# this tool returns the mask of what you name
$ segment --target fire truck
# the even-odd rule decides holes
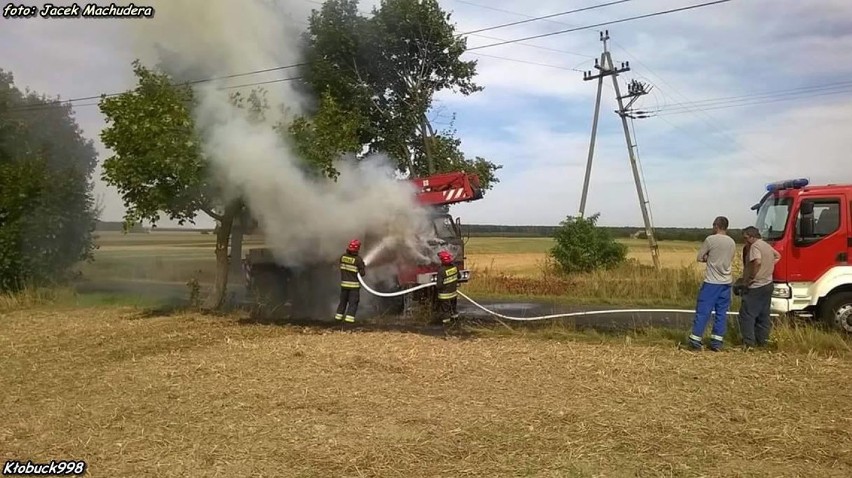
[[[483,193],[477,174],[461,172],[452,172],[408,180],[414,188],[417,202],[429,211],[427,230],[419,238],[407,238],[420,249],[415,257],[392,248],[378,250],[387,236],[387,231],[373,231],[363,240],[362,255],[367,262],[368,272],[365,279],[370,286],[384,292],[395,292],[436,281],[439,267],[437,252],[444,249],[451,253],[460,272],[460,283],[469,282],[471,274],[465,266],[464,248],[466,240],[462,233],[460,219],[448,214],[450,205],[482,199]],[[328,315],[328,301],[336,302],[339,291],[339,272],[338,257],[329,257],[327,263],[298,267],[279,263],[267,247],[248,250],[243,261],[247,289],[255,304],[268,313],[278,311],[284,306],[289,315],[320,316]],[[362,303],[373,304],[380,312],[397,314],[410,310],[415,303],[434,304],[434,288],[426,288],[399,297],[376,299],[362,296]],[[376,276],[388,276],[376,273],[381,267],[394,271],[390,280],[376,282]],[[346,245],[341,243],[341,252]]]
[[[757,211],[756,226],[764,239],[778,251],[781,257],[774,270],[774,285],[771,308],[773,312],[815,318],[836,329],[852,334],[852,266],[849,259],[852,254],[852,185],[810,185],[808,179],[791,179],[768,184],[767,191],[759,203],[751,208]]]

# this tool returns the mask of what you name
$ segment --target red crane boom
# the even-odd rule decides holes
[[[417,190],[417,197],[419,202],[424,205],[439,206],[476,200],[483,198],[479,177],[475,174],[462,172],[451,172],[410,180]]]

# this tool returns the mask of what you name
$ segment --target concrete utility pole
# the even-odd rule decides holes
[[[659,259],[658,245],[656,241],[648,210],[648,202],[645,197],[639,172],[635,152],[635,145],[632,139],[626,118],[643,117],[631,115],[630,109],[634,102],[641,96],[647,94],[650,90],[647,86],[634,80],[629,83],[627,95],[621,96],[617,74],[630,71],[629,62],[622,62],[619,68],[615,67],[608,49],[609,30],[600,33],[600,39],[604,45],[600,60],[595,60],[595,68],[601,72],[595,75],[590,71],[584,72],[584,81],[598,80],[597,96],[587,163],[579,213],[584,217],[592,166],[599,115],[604,77],[611,77],[619,109],[615,112],[621,117],[630,161],[644,222],[646,235],[648,239],[653,262],[658,271],[661,267]],[[629,102],[626,106],[622,100],[630,98]]]

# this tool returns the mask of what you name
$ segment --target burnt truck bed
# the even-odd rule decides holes
[[[337,261],[307,264],[297,267],[290,267],[279,264],[269,249],[251,249],[246,254],[242,262],[245,275],[247,294],[252,304],[253,315],[267,317],[310,319],[332,318],[339,300],[340,288],[340,276],[339,265]],[[389,298],[379,298],[362,290],[358,317],[402,313],[405,305],[403,297]],[[377,290],[386,291],[400,290],[394,284],[370,281],[370,285]],[[376,269],[367,272],[367,277],[378,275]]]
[[[297,318],[314,318],[333,317],[340,294],[340,272],[337,260],[302,265],[298,267],[284,266],[277,261],[270,249],[260,248],[248,250],[243,261],[247,291],[255,315]],[[397,315],[412,312],[416,308],[422,311],[435,311],[437,304],[434,288],[426,288],[404,296],[390,297],[377,297],[362,290],[358,316],[363,317],[378,315]],[[384,265],[372,266],[367,272],[365,279],[370,287],[381,292],[394,292],[437,280],[435,272],[414,273],[404,284],[400,284],[396,269],[391,262]],[[470,271],[460,268],[460,285],[470,280]]]

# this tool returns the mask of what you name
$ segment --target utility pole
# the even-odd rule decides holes
[[[590,71],[584,72],[584,81],[598,80],[597,96],[588,157],[580,208],[580,216],[584,217],[592,165],[600,107],[603,82],[605,77],[611,77],[618,105],[617,113],[621,118],[630,161],[646,232],[654,265],[657,270],[661,268],[658,248],[648,210],[648,202],[645,197],[639,172],[635,152],[635,144],[631,137],[627,121],[627,117],[634,118],[630,110],[634,102],[641,96],[647,94],[650,90],[647,86],[634,80],[629,83],[627,95],[622,96],[618,82],[618,74],[630,71],[629,62],[622,62],[618,69],[614,65],[608,47],[609,34],[607,30],[600,33],[600,39],[603,43],[603,51],[599,61],[595,59],[595,68],[600,71],[596,75]],[[625,106],[623,99],[630,99],[629,103]]]
[[[599,74],[593,75],[591,71],[584,72],[584,81],[588,81],[597,79],[597,93],[587,163],[579,213],[580,217],[584,217],[595,147],[604,78],[608,76],[613,76],[620,72],[629,71],[629,66],[625,66],[617,70],[612,67],[611,57],[609,57],[608,46],[609,35],[607,29],[606,33],[600,32],[600,38],[604,45],[604,50],[599,59],[595,59],[595,68],[599,70]]]

